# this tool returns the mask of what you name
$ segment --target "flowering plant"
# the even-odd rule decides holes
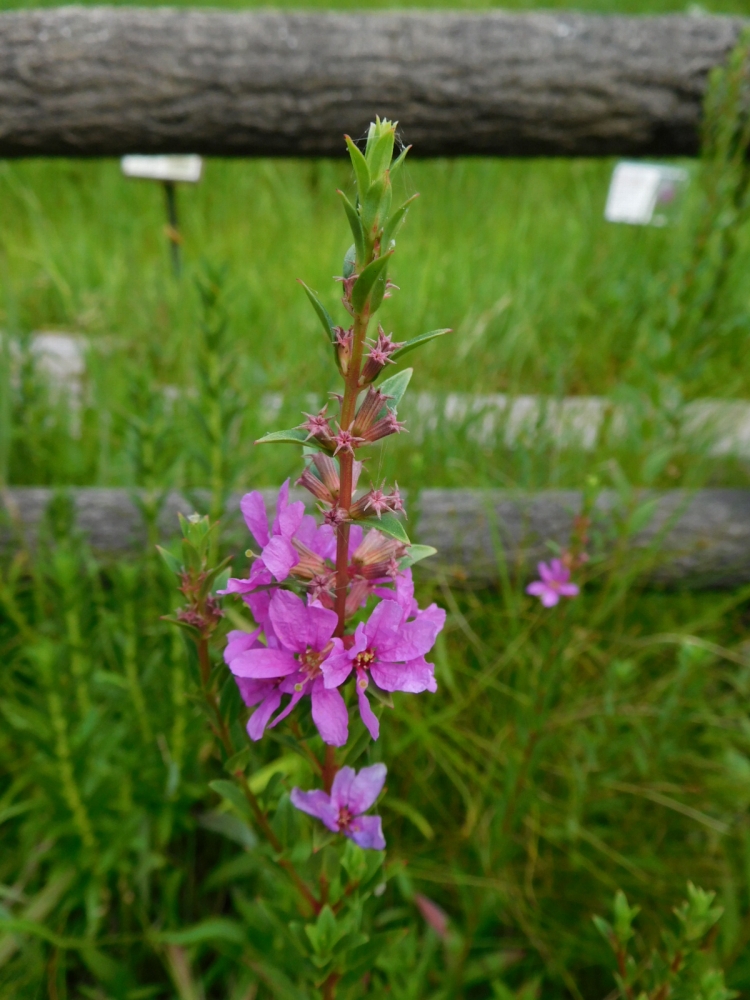
[[[316,500],[321,524],[290,491],[289,481],[281,486],[271,524],[262,494],[253,491],[242,498],[241,510],[256,547],[246,576],[227,578],[227,562],[211,567],[216,527],[197,515],[183,521],[183,560],[163,551],[187,602],[172,619],[193,641],[207,713],[233,782],[215,781],[211,786],[266,839],[266,857],[282,869],[296,893],[297,916],[291,920],[281,893],[276,908],[294,941],[298,959],[282,972],[289,979],[310,985],[328,999],[352,987],[358,996],[388,935],[374,935],[366,904],[385,889],[384,838],[380,816],[368,814],[384,788],[388,768],[379,760],[356,771],[351,765],[380,735],[380,716],[395,692],[415,694],[437,690],[433,666],[426,658],[445,622],[445,612],[434,604],[422,610],[415,601],[411,567],[435,550],[411,543],[403,525],[404,502],[397,485],[376,484],[359,490],[371,446],[405,429],[397,410],[413,372],[407,368],[377,382],[390,366],[417,347],[451,331],[440,329],[400,343],[380,325],[369,337],[373,316],[395,288],[388,276],[396,236],[416,195],[391,212],[392,180],[402,166],[409,148],[394,158],[395,124],[377,119],[370,127],[364,150],[346,136],[357,188],[355,201],[339,192],[353,237],[339,280],[348,326],[337,326],[312,290],[302,284],[329,341],[344,389],[297,427],[267,434],[257,444],[285,443],[301,447],[306,464],[297,483]],[[320,787],[286,792],[274,781],[263,789],[245,773],[256,742],[285,723],[278,739],[297,754]],[[229,632],[222,657],[234,677],[228,691],[210,651],[223,617],[217,598],[238,595],[252,614],[253,624]],[[269,970],[268,949],[255,944],[255,968],[271,982],[280,969]],[[232,688],[251,712],[245,726],[252,744],[243,744]],[[312,920],[300,933],[299,915]]]

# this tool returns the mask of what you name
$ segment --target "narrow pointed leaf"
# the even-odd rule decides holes
[[[363,230],[366,236],[371,242],[374,238],[376,221],[387,218],[387,210],[381,213],[381,206],[386,188],[386,178],[380,178],[372,183],[362,199],[361,215]]]
[[[401,521],[393,513],[383,513],[380,518],[374,517],[361,520],[356,522],[364,526],[375,528],[383,533],[388,535],[407,545],[412,545]]]
[[[345,194],[341,190],[337,191],[343,203],[352,233],[358,262],[363,262],[365,258],[365,238],[361,220],[358,213]]]
[[[382,243],[382,247],[390,248],[391,241],[394,240],[397,234],[404,222],[409,209],[414,200],[418,198],[420,194],[416,193],[411,197],[394,212],[384,227]]]
[[[452,329],[447,328],[432,331],[422,334],[406,342],[404,346],[395,351],[390,357],[394,360],[400,358],[420,346],[436,338],[452,332]]]
[[[399,564],[401,569],[405,569],[425,559],[437,554],[437,549],[429,545],[413,544],[406,555],[401,559]]]
[[[392,182],[403,164],[408,154],[412,147],[411,144],[403,149],[397,158],[392,162],[390,169],[390,175]]]
[[[391,254],[387,253],[372,262],[363,269],[354,285],[352,293],[352,302],[354,309],[358,312],[362,311],[377,280],[382,277],[384,281]]]
[[[300,279],[298,279],[299,284],[303,287],[331,342],[335,342],[334,324],[330,315],[312,290]]]
[[[270,432],[254,442],[256,445],[261,444],[287,443],[300,445],[320,451],[328,452],[328,449],[314,438],[307,439],[308,435],[307,432],[301,429],[293,429]]]
[[[365,157],[349,136],[345,136],[345,140],[348,148],[357,183],[358,192],[361,199],[367,191],[371,183],[370,171]]]
[[[393,398],[388,399],[387,408],[396,413],[398,405],[403,397],[413,374],[413,368],[408,368],[398,372],[394,375],[383,381],[378,387],[381,392]]]
[[[174,555],[164,548],[157,545],[156,547],[159,554],[167,566],[176,576],[180,576],[182,570],[182,566],[178,559]]]
[[[236,810],[251,826],[255,821],[247,801],[241,790],[234,782],[223,780],[215,780],[208,783],[209,787],[215,792],[230,803]]]
[[[389,128],[371,145],[366,155],[366,159],[370,174],[373,179],[377,179],[389,168],[393,155],[393,149],[395,141],[395,131]]]

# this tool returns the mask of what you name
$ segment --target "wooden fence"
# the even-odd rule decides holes
[[[592,554],[612,556],[624,551],[628,571],[639,571],[649,582],[667,586],[710,587],[734,586],[750,581],[750,491],[735,489],[709,489],[694,491],[640,492],[628,500],[609,490],[599,494],[590,529]],[[538,560],[554,555],[548,543],[568,544],[575,515],[580,511],[581,494],[575,491],[543,491],[539,492],[427,489],[414,499],[408,529],[413,541],[436,546],[439,554],[423,564],[423,571],[444,573],[454,580],[480,585],[497,581],[505,567],[511,575],[528,576]],[[67,491],[76,527],[95,551],[104,556],[144,550],[146,535],[141,496],[119,489],[78,488]],[[0,542],[6,551],[15,544],[34,545],[46,510],[56,492],[47,488],[11,488],[0,493]],[[207,509],[207,494],[199,491],[188,497],[172,492],[161,499],[157,533],[164,540],[177,534],[177,510],[186,514]],[[249,536],[239,513],[239,494],[229,499],[224,523],[226,540],[240,553],[247,547]],[[276,491],[265,490],[266,503],[270,510]],[[301,492],[296,498],[310,500],[309,495]]]
[[[229,12],[121,7],[66,7],[0,13],[0,156],[111,156],[134,152],[190,152],[224,156],[343,156],[342,132],[358,137],[377,113],[400,121],[404,138],[419,156],[494,155],[668,155],[696,153],[701,103],[710,70],[724,61],[745,23],[739,19],[706,16],[608,17],[559,12],[530,14],[425,12],[343,13]]]

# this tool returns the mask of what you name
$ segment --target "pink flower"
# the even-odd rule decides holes
[[[303,697],[310,695],[313,719],[324,741],[335,746],[344,746],[348,736],[348,713],[340,691],[325,687],[321,664],[332,647],[331,639],[337,623],[336,613],[316,604],[306,605],[294,592],[276,591],[270,601],[266,634],[268,645],[228,645],[225,658],[243,693],[242,681],[253,681],[247,693],[263,714],[256,725],[251,717],[248,731],[252,739],[259,739],[267,725],[274,726],[289,714]],[[286,693],[291,699],[273,722],[268,722]]]
[[[268,516],[262,494],[256,491],[246,494],[241,501],[241,508],[246,524],[261,551],[253,563],[247,579],[231,578],[220,595],[239,593],[250,607],[257,623],[263,625],[267,618],[270,599],[268,589],[273,583],[285,580],[301,562],[301,556],[310,553],[323,559],[335,557],[335,535],[329,526],[318,527],[314,517],[305,514],[303,501],[289,502],[289,479],[281,487],[277,502],[277,511],[270,533],[268,526]]]
[[[281,678],[258,680],[245,677],[235,677],[243,701],[249,707],[259,706],[247,722],[247,733],[255,742],[261,738],[272,715],[279,708],[282,699]],[[227,645],[224,652],[225,661],[229,666],[242,653],[254,648],[264,648],[257,638],[262,629],[258,628],[252,634],[237,630],[229,632]]]
[[[552,607],[558,604],[561,596],[566,597],[576,597],[579,593],[579,587],[575,584],[570,582],[570,569],[559,559],[552,559],[549,565],[543,562],[538,563],[538,571],[541,579],[533,582],[527,586],[526,593],[540,598],[543,607]]]
[[[381,689],[388,692],[401,691],[412,693],[437,690],[433,665],[425,661],[424,656],[433,646],[438,633],[444,624],[445,612],[435,607],[419,615],[415,620],[406,621],[413,608],[394,600],[383,600],[376,606],[367,622],[359,624],[348,648],[341,639],[334,639],[332,652],[321,666],[327,688],[338,688],[353,670],[356,674],[356,688],[361,718],[374,740],[379,736],[379,723],[370,706],[366,693],[370,678]]]
[[[361,769],[358,774],[350,767],[343,767],[337,773],[333,781],[330,796],[322,790],[305,792],[293,787],[290,798],[297,809],[317,818],[332,832],[341,832],[363,849],[383,850],[385,846],[381,818],[375,815],[369,816],[363,815],[374,803],[382,790],[387,772],[386,766],[380,763]]]

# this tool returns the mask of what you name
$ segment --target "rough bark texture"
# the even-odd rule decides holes
[[[194,10],[66,7],[0,14],[0,156],[60,155],[93,156],[143,152],[197,152],[210,155],[342,155],[342,131],[359,137],[375,113],[397,119],[417,155],[620,155],[691,154],[697,151],[701,100],[710,69],[723,61],[737,39],[742,21],[716,17],[607,17],[560,13],[545,14],[398,12],[372,14],[252,12],[223,13]]]
[[[616,559],[618,551],[626,553],[630,569],[636,557],[645,576],[656,584],[696,587],[733,586],[750,581],[750,490],[710,489],[690,493],[682,491],[643,493],[626,505],[612,492],[601,493],[593,518],[591,554],[604,554]],[[536,561],[552,556],[547,543],[568,544],[574,516],[580,511],[581,495],[574,491],[546,491],[532,494],[502,491],[426,490],[419,495],[409,527],[414,541],[434,545],[440,553],[420,566],[423,571],[447,573],[452,579],[477,584],[497,581],[503,564],[512,575],[525,577],[535,570]],[[147,541],[144,518],[133,494],[125,490],[84,488],[69,490],[77,527],[95,551],[103,555],[142,550]],[[9,488],[0,497],[0,541],[6,550],[19,542],[34,544],[54,491],[43,488]],[[177,534],[177,510],[187,514],[207,507],[207,495],[198,490],[188,499],[173,492],[164,498],[158,520],[160,537],[166,538]],[[225,539],[236,546],[243,567],[248,538],[239,510],[239,495],[228,502],[225,523]],[[643,526],[629,538],[621,528],[636,510]],[[276,490],[265,490],[267,509],[272,510]],[[310,502],[310,496],[300,492],[297,497]]]

